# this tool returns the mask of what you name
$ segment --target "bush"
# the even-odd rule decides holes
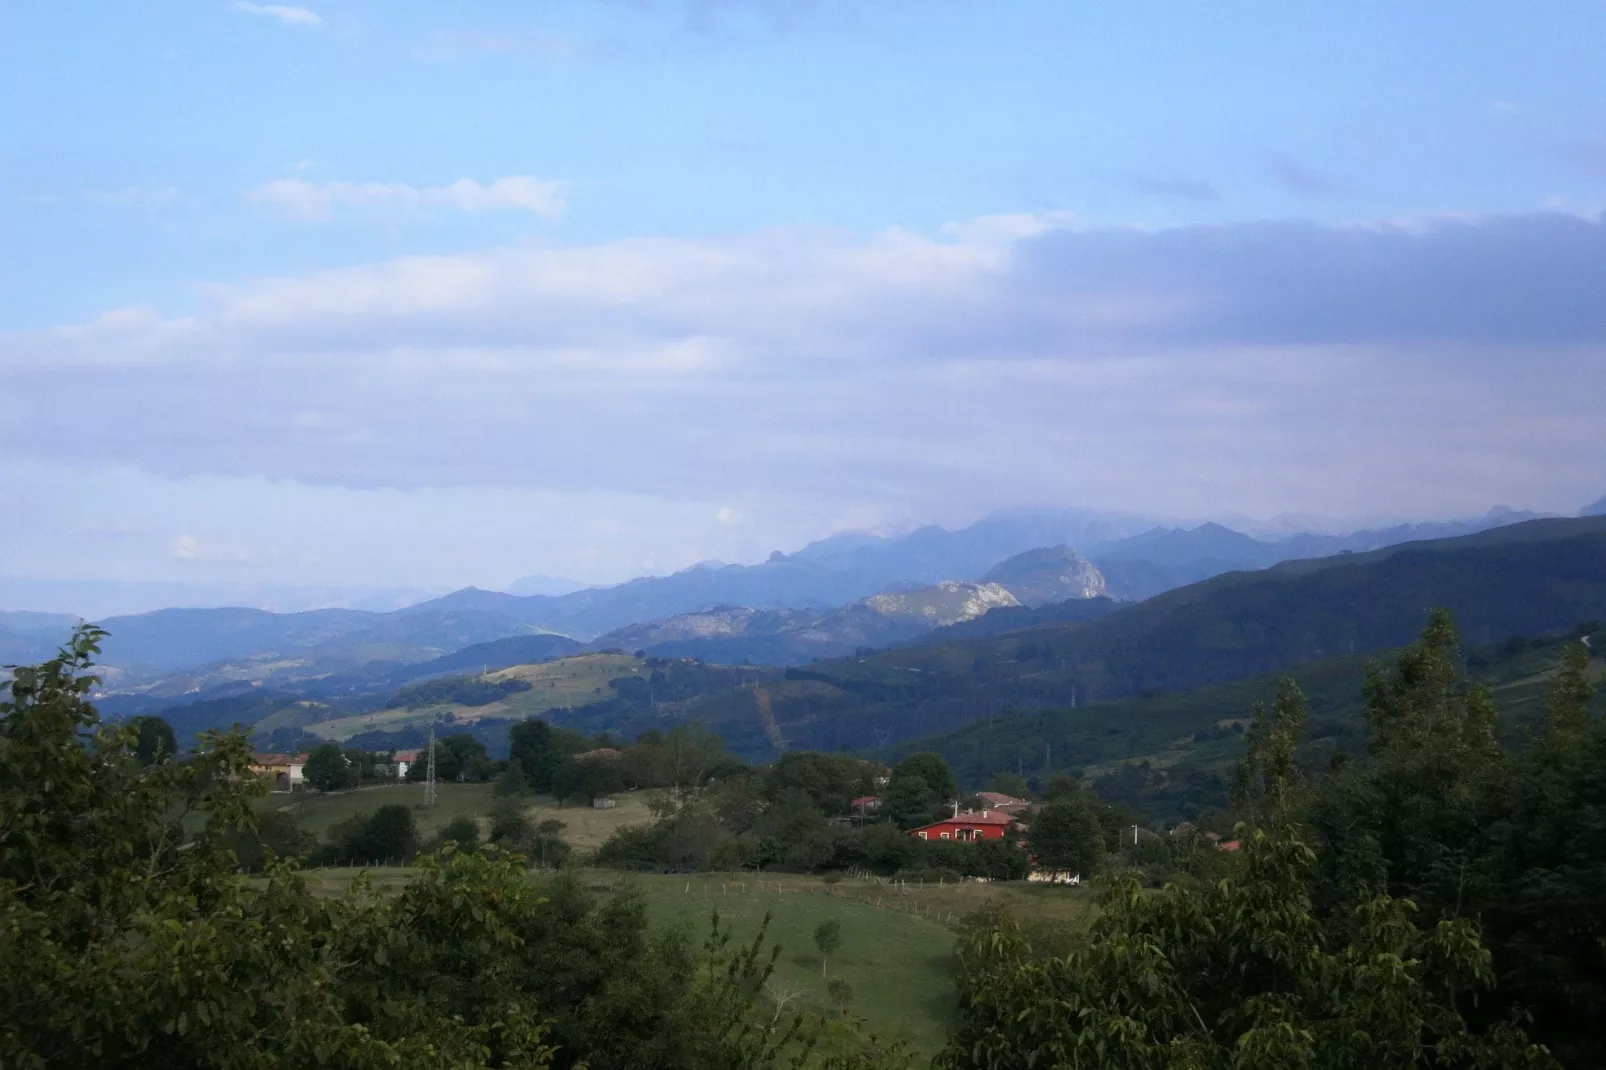
[[[357,863],[361,864],[376,863],[392,865],[407,864],[419,851],[419,837],[414,816],[408,807],[398,804],[387,804],[369,815],[358,815],[330,829],[328,843],[317,851],[313,862],[325,865]]]

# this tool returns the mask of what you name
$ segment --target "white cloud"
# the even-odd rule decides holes
[[[250,562],[251,554],[246,550],[219,546],[211,543],[204,543],[191,534],[186,533],[178,536],[173,540],[170,550],[172,559],[185,563],[213,561]]]
[[[86,471],[121,463],[166,481],[223,480],[238,492],[184,492],[170,524],[208,546],[256,546],[253,536],[204,524],[228,512],[304,533],[325,513],[359,529],[366,504],[393,495],[420,505],[391,509],[388,530],[414,529],[447,543],[463,517],[496,517],[462,556],[521,575],[538,569],[591,579],[711,557],[746,559],[830,531],[842,517],[964,521],[1008,504],[1058,503],[1194,516],[1283,513],[1441,515],[1509,504],[1568,511],[1597,496],[1606,454],[1597,408],[1606,387],[1606,315],[1588,284],[1606,270],[1606,224],[1568,216],[1429,223],[1415,229],[1264,224],[1142,232],[1066,230],[1062,219],[989,221],[932,238],[896,229],[863,238],[814,229],[780,230],[714,239],[639,239],[587,246],[523,245],[209,288],[192,316],[121,308],[82,325],[0,337],[0,459]],[[354,537],[319,566],[381,582]],[[399,544],[396,560],[429,556],[419,540]],[[69,382],[71,407],[40,406]],[[544,553],[516,561],[539,529]]]
[[[172,556],[180,560],[193,560],[201,556],[198,540],[187,534],[177,536],[172,545]]]
[[[513,175],[484,184],[465,178],[445,186],[421,187],[398,183],[312,182],[295,178],[275,179],[247,192],[250,199],[274,206],[291,217],[307,220],[327,219],[337,207],[394,212],[414,212],[437,207],[469,212],[522,209],[547,219],[559,217],[565,209],[564,183]]]
[[[274,18],[287,24],[315,27],[323,25],[322,17],[305,7],[288,5],[252,3],[247,0],[233,0],[229,5],[230,10],[249,14]]]

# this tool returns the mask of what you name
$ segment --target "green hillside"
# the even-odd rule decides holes
[[[1016,771],[1043,780],[1062,773],[1094,782],[1105,800],[1125,803],[1162,821],[1225,805],[1227,775],[1242,750],[1242,731],[1256,702],[1271,703],[1281,674],[1270,674],[1184,693],[1156,694],[1057,710],[995,718],[941,734],[914,739],[877,755],[888,762],[917,751],[936,751],[949,760],[962,784],[981,787],[998,771]],[[1305,663],[1289,671],[1309,700],[1311,721],[1305,761],[1320,765],[1330,751],[1358,751],[1365,743],[1363,686],[1368,662],[1389,660],[1389,654],[1368,654]],[[1543,714],[1545,688],[1570,637],[1561,635],[1472,649],[1465,655],[1468,677],[1492,689],[1510,730],[1536,722]],[[1606,647],[1606,630],[1597,629],[1591,639],[1597,648]],[[1594,701],[1606,713],[1605,689]],[[1596,662],[1595,675],[1606,674],[1606,665]]]
[[[486,682],[516,681],[529,685],[528,689],[509,692],[500,700],[479,705],[446,702],[415,706],[405,704],[330,718],[306,720],[300,723],[310,734],[341,742],[366,732],[392,732],[443,723],[466,726],[483,720],[506,721],[549,712],[556,709],[578,707],[606,700],[615,694],[614,681],[648,676],[646,661],[624,654],[594,653],[529,665],[515,666],[486,674]],[[256,729],[260,733],[294,724],[293,713],[262,722]]]

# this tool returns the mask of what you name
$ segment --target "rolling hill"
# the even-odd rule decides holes
[[[990,718],[944,733],[908,741],[876,756],[888,762],[921,750],[942,753],[964,785],[981,786],[997,771],[1015,771],[1041,780],[1064,773],[1094,783],[1103,799],[1130,805],[1157,818],[1191,817],[1198,809],[1225,805],[1227,775],[1242,750],[1242,732],[1256,703],[1271,703],[1282,672],[1185,692],[1140,696],[1064,709]],[[1288,670],[1307,697],[1311,716],[1302,760],[1320,765],[1332,751],[1357,751],[1364,746],[1364,684],[1368,663],[1388,656],[1376,653],[1303,663]],[[1491,688],[1509,728],[1537,723],[1543,717],[1545,685],[1575,632],[1529,640],[1517,639],[1466,651],[1468,677]],[[1593,645],[1606,647],[1606,630],[1595,630]],[[1595,696],[1596,707],[1606,712],[1606,689]],[[1594,670],[1597,680],[1606,670],[1598,658]]]

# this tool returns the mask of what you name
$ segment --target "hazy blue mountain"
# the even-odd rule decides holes
[[[1249,568],[1264,567],[1281,558],[1282,550],[1278,543],[1265,542],[1212,522],[1190,529],[1152,529],[1131,537],[1093,547],[1090,552],[1105,560],[1146,560],[1172,569],[1201,562],[1218,562],[1228,567]]]
[[[982,582],[999,584],[1009,590],[1022,605],[1035,607],[1075,599],[1099,598],[1108,595],[1108,586],[1104,576],[1094,565],[1071,548],[1063,544],[1028,551],[1015,555],[996,565],[983,575]]]
[[[1342,535],[1300,534],[1271,543],[1279,549],[1278,561],[1329,556],[1345,552],[1362,552],[1408,542],[1458,537],[1539,519],[1548,519],[1544,514],[1497,505],[1481,517],[1450,521],[1398,525],[1381,529],[1369,529]]]
[[[1580,510],[1579,516],[1606,516],[1606,496],[1603,497]]]
[[[179,696],[203,691],[235,681],[284,687],[302,680],[346,672],[374,663],[396,666],[429,661],[479,643],[537,632],[537,628],[511,617],[486,610],[443,608],[420,612],[375,613],[351,610],[322,610],[293,614],[275,614],[253,609],[174,609],[98,622],[109,634],[102,647],[103,678],[109,691],[137,690],[156,696]]]
[[[899,538],[884,538],[860,534],[842,534],[810,544],[792,556],[826,564],[841,570],[853,570],[882,576],[882,585],[898,581],[929,584],[945,579],[975,579],[1006,559],[1028,550],[1063,545],[1079,548],[1110,543],[1153,527],[1146,518],[1084,510],[1016,511],[996,514],[955,532],[931,524]]]
[[[70,615],[20,611],[0,611],[0,665],[34,663],[48,659],[68,636],[78,619]]]
[[[507,593],[522,596],[537,595],[560,596],[584,589],[589,585],[566,579],[540,574],[535,574],[518,579],[507,586]]]
[[[0,577],[0,607],[13,610],[30,610],[71,615],[91,620],[142,614],[168,608],[209,608],[246,607],[281,613],[291,613],[326,608],[360,609],[376,612],[387,612],[428,599],[433,592],[407,587],[375,587],[336,585],[224,584],[92,580],[50,580]]]
[[[1015,606],[1017,600],[1002,585],[946,581],[930,586],[876,595],[845,606],[828,609],[756,609],[740,606],[723,606],[617,630],[597,639],[594,648],[616,647],[663,657],[693,657],[713,663],[772,665],[802,664],[820,658],[849,654],[866,647],[883,647],[913,640],[945,625],[978,617],[997,607]]]

